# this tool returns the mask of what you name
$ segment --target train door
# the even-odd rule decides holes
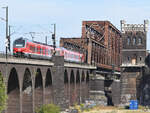
[[[35,46],[35,51],[36,55],[38,53],[38,49],[36,44]]]
[[[42,54],[45,55],[46,51],[45,53],[46,49],[44,46],[42,49]]]
[[[37,52],[40,56],[40,46],[37,46]]]

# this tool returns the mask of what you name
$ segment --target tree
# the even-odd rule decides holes
[[[6,88],[3,78],[2,74],[1,73],[0,71],[0,113],[6,108],[6,103],[7,99]]]
[[[60,113],[60,108],[57,106],[53,104],[46,104],[48,105],[44,105],[35,111],[37,112],[35,113]]]

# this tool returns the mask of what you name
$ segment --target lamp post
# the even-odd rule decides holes
[[[5,21],[6,23],[6,37],[5,41],[6,51],[6,68],[5,66],[6,78],[8,76],[7,67],[7,53],[8,47],[10,51],[10,37],[8,35],[8,6],[5,7],[1,7],[5,9],[6,9],[6,16],[4,20],[4,18],[0,18],[0,19]],[[4,111],[7,112],[7,109]],[[7,90],[5,93],[7,94]],[[9,28],[9,30],[10,30],[10,29]],[[10,32],[9,31],[9,33],[10,33]]]
[[[56,39],[55,41],[56,37],[56,24],[51,24],[54,25],[54,33],[52,34],[53,46],[54,50],[53,54],[55,57],[56,51]]]
[[[7,52],[9,45],[9,39],[10,41],[8,34],[8,6],[4,7],[1,7],[6,9],[6,18],[2,20],[5,20],[6,22],[6,39],[5,43],[6,49],[6,61],[7,59]]]

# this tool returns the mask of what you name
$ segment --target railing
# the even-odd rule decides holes
[[[6,53],[4,51],[0,51],[0,58],[5,58],[6,57]],[[8,53],[7,56],[9,57],[13,57],[13,53]]]
[[[123,67],[140,67],[145,66],[145,63],[131,64],[133,63],[124,63],[120,66]]]

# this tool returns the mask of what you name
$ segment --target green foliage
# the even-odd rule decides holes
[[[79,105],[75,104],[74,107],[74,109],[77,109],[79,113],[81,113],[81,109]]]
[[[0,113],[6,108],[6,103],[7,99],[6,88],[5,84],[3,80],[3,77],[0,71]]]
[[[44,105],[35,111],[37,112],[35,113],[60,113],[60,108],[57,106],[53,104],[46,104],[48,105]]]
[[[146,109],[146,106],[139,105],[138,108],[139,109],[143,109],[141,110],[148,109],[147,107]]]
[[[81,105],[80,103],[80,107],[83,108],[84,106],[83,102]]]

